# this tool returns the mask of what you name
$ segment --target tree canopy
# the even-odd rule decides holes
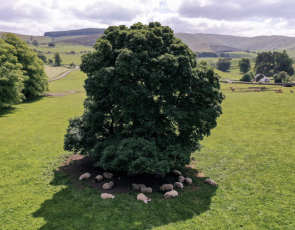
[[[173,166],[190,164],[190,153],[200,149],[199,141],[205,136],[210,134],[210,130],[217,125],[216,120],[222,112],[220,105],[224,97],[220,91],[219,78],[214,73],[213,68],[206,65],[202,62],[197,69],[196,56],[180,39],[175,37],[172,30],[168,27],[157,22],[147,25],[139,23],[133,25],[129,28],[125,26],[110,26],[98,40],[94,47],[95,51],[82,56],[81,70],[86,73],[88,77],[85,81],[85,87],[88,96],[84,102],[85,110],[83,116],[70,119],[70,123],[65,136],[64,149],[82,154],[88,154],[97,160],[97,164],[106,170],[127,171],[134,171],[150,173],[157,172],[168,172]]]
[[[24,98],[24,95],[21,93],[24,87],[23,81],[27,79],[27,77],[23,75],[22,66],[18,61],[16,55],[16,49],[11,45],[5,43],[3,39],[0,39],[0,96],[0,108],[8,106],[12,104],[21,102]]]
[[[48,45],[49,47],[53,47],[54,49],[55,45],[54,43],[49,43]]]
[[[231,65],[231,63],[229,59],[225,58],[219,58],[218,62],[216,63],[216,67],[217,69],[222,71],[225,72],[229,70]]]
[[[54,62],[54,63],[56,66],[60,66],[62,62],[62,60],[59,53],[57,52],[55,53],[54,54],[54,58],[53,56]]]
[[[246,58],[242,58],[239,62],[238,64],[241,72],[245,73],[249,71],[251,68],[250,59]]]
[[[256,59],[255,70],[256,68],[256,73],[261,73],[267,76],[271,76],[272,74],[276,74],[282,71],[284,71],[288,73],[288,75],[292,76],[294,74],[293,61],[289,56],[285,50],[281,53],[276,51],[272,52],[271,51],[267,52],[263,52],[259,54],[258,55]]]
[[[26,42],[21,40],[17,35],[10,33],[6,33],[3,38],[6,43],[12,45],[16,51],[15,56],[17,57],[17,61],[22,65],[21,69],[26,77],[24,81],[24,88],[22,92],[26,98],[37,96],[39,95],[48,89],[48,79],[45,72],[44,65],[43,61],[37,57],[37,53],[30,49],[30,48]]]
[[[251,82],[252,82],[254,78],[254,74],[251,72],[247,72],[249,73],[245,73],[242,78],[241,80],[240,78],[240,81]]]

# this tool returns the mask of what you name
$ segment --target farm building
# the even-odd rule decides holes
[[[260,74],[256,74],[254,78],[254,81],[257,82],[256,80],[258,76],[262,75],[264,77],[260,79],[259,82],[270,82],[270,78],[267,77],[262,74],[258,73]]]

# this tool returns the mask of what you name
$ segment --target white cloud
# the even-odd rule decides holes
[[[228,34],[241,36],[278,35],[282,35],[295,36],[295,14],[293,14],[293,9],[295,5],[295,1],[291,0],[280,1],[276,0],[250,0],[246,1],[234,0],[148,0],[107,0],[89,0],[85,1],[77,0],[9,0],[1,0],[0,11],[0,31],[7,31],[25,34],[40,35],[47,31],[79,29],[82,28],[105,28],[111,25],[119,25],[124,24],[129,26],[137,22],[147,23],[153,21],[159,21],[163,25],[168,25],[176,32],[203,33]]]

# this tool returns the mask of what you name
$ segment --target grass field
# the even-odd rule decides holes
[[[293,127],[295,109],[291,106],[295,100],[295,95],[284,89],[284,93],[278,94],[268,91],[258,93],[246,91],[247,85],[222,84],[222,90],[227,97],[222,105],[224,114],[218,119],[218,126],[200,143],[204,146],[201,152],[197,152],[192,155],[195,159],[187,170],[200,190],[190,190],[187,186],[176,199],[162,199],[162,194],[152,194],[153,201],[147,204],[137,201],[135,191],[128,194],[117,194],[115,200],[102,200],[98,191],[89,187],[79,190],[62,174],[55,171],[69,153],[63,152],[63,139],[68,123],[68,119],[82,114],[85,95],[83,87],[85,75],[79,71],[75,71],[65,77],[49,84],[50,92],[68,92],[74,90],[79,92],[60,97],[41,97],[0,111],[1,180],[0,181],[0,217],[2,229],[169,229],[295,229],[295,223],[295,184],[294,175],[295,147]],[[220,185],[216,188],[203,184],[206,177],[211,177]],[[229,86],[242,88],[234,92],[229,90]],[[193,177],[198,173],[200,169],[205,177]]]
[[[56,78],[66,72],[70,70],[69,68],[61,66],[54,66],[48,65],[44,65],[46,74],[47,74],[49,80]]]

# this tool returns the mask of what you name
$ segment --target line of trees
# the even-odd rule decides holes
[[[272,52],[271,51],[267,52],[263,52],[257,55],[255,66],[256,73],[260,73],[265,75],[268,76],[273,76],[274,74],[278,74],[279,72],[284,71],[290,76],[294,75],[293,61],[288,55],[286,51],[285,50],[281,53],[276,51]]]
[[[6,33],[0,41],[0,108],[8,106],[12,104],[19,103],[26,98],[29,98],[37,96],[41,94],[48,89],[48,85],[47,78],[44,68],[44,64],[42,60],[38,58],[37,53],[30,49],[27,43],[14,34],[10,33]]]

